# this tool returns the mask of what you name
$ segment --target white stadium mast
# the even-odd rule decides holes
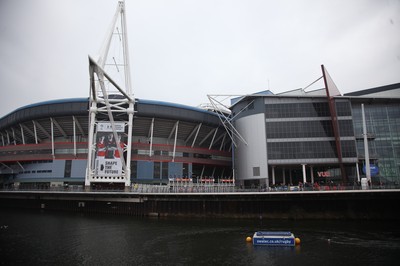
[[[134,105],[135,101],[131,86],[131,82],[126,21],[126,13],[124,1],[119,1],[118,5],[98,58],[95,60],[89,56],[90,87],[89,112],[88,151],[87,167],[85,181],[85,186],[89,187],[94,183],[124,183],[125,187],[129,187],[131,183],[130,179],[131,173],[130,165],[131,161],[132,129],[133,125]],[[123,58],[123,62],[118,62],[114,56],[109,64],[107,60],[112,41],[116,41],[122,49]],[[123,74],[124,89],[118,83],[104,70],[106,66],[112,66],[117,75]]]

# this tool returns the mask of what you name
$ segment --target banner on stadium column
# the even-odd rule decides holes
[[[117,142],[115,139],[110,122],[99,122],[97,125],[96,159],[96,163],[95,167],[97,176],[122,176],[122,163],[120,158],[120,154],[117,148]],[[124,148],[124,141],[122,137],[125,130],[125,122],[115,122],[115,127],[120,144],[122,152]]]
[[[111,122],[98,122],[97,125],[97,132],[113,132]],[[123,122],[114,122],[116,132],[125,132],[125,123]]]
[[[379,167],[373,164],[370,164],[370,172],[371,176],[375,176],[379,174]],[[364,165],[362,169],[364,174],[366,174],[366,166]]]

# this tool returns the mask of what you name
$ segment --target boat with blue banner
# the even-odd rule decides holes
[[[258,231],[254,233],[252,241],[253,241],[253,245],[279,246],[295,246],[295,245],[300,243],[300,239],[295,237],[293,233],[286,231]]]

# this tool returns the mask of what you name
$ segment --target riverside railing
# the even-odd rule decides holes
[[[205,184],[201,183],[192,183],[188,184],[170,184],[164,185],[142,184],[132,184],[132,186],[124,189],[102,188],[89,188],[89,189],[79,185],[63,186],[33,186],[35,185],[17,187],[1,188],[2,191],[53,191],[76,192],[104,192],[153,193],[221,193],[250,192],[267,192],[271,193],[278,192],[285,192],[289,193],[293,192],[310,191],[330,191],[353,190],[362,190],[361,186],[357,184],[344,186],[338,185],[300,186],[294,186],[284,185],[264,187],[239,187],[232,184],[208,183]],[[367,188],[367,190],[376,189],[400,189],[399,185],[394,184],[392,185],[374,185]]]

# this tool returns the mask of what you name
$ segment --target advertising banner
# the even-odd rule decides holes
[[[99,176],[118,176],[122,175],[122,165],[120,160],[118,159],[106,159],[103,157],[99,157],[97,158],[96,159],[96,175]]]
[[[375,176],[379,174],[379,170],[378,166],[374,165],[375,164],[370,164],[370,170],[371,176]],[[366,167],[364,164],[362,171],[363,169],[363,173],[366,174]]]
[[[112,127],[110,122],[99,122],[97,126],[97,135],[96,152],[95,167],[97,176],[122,176],[122,163],[120,159],[120,155],[119,151],[117,147],[117,142],[112,131]],[[121,122],[116,122],[115,127],[117,132],[117,136],[120,143],[121,150],[124,151],[124,147],[125,145],[122,136],[124,132],[125,123]]]

